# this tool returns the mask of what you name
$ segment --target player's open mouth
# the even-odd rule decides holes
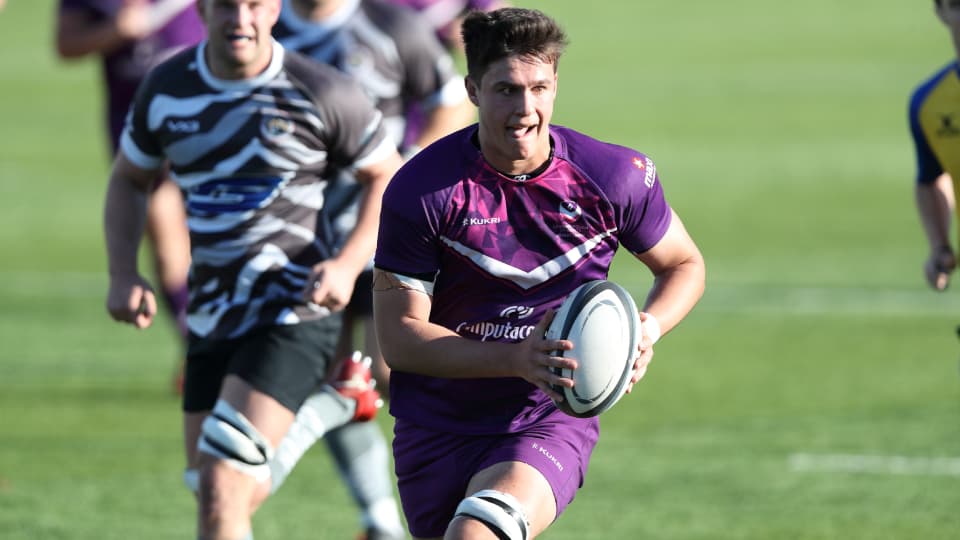
[[[225,37],[227,37],[227,41],[236,44],[244,43],[248,42],[253,41],[253,37],[241,34],[229,34]]]
[[[522,138],[528,135],[536,129],[536,124],[531,126],[520,127],[512,126],[508,127],[508,130],[514,138]]]

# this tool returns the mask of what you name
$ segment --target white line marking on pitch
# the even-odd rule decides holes
[[[796,286],[762,287],[730,286],[721,284],[708,289],[698,309],[702,311],[744,313],[787,313],[801,315],[827,314],[832,315],[924,315],[956,314],[956,301],[945,296],[936,296],[921,287],[899,289],[879,287],[800,287]]]
[[[857,473],[872,474],[901,475],[951,476],[960,477],[960,458],[952,457],[918,457],[845,454],[822,454],[794,453],[788,457],[790,469],[797,472]]]

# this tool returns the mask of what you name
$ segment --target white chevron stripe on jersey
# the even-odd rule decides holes
[[[312,208],[319,210],[324,207],[325,198],[324,193],[324,188],[329,183],[325,180],[314,184],[304,185],[294,185],[288,186],[281,191],[280,196],[303,207]]]
[[[510,281],[524,289],[529,289],[544,282],[574,266],[607,237],[611,236],[617,229],[612,229],[599,234],[572,248],[565,253],[548,261],[528,271],[523,270],[491,257],[444,236],[440,237],[441,241],[462,255],[466,257],[478,267],[493,276]]]
[[[299,140],[291,138],[285,138],[283,141],[284,152],[290,155],[294,160],[307,165],[314,165],[326,161],[328,153],[326,151],[316,150],[308,147]],[[281,162],[266,160],[278,166]]]

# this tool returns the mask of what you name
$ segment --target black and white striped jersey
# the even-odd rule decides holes
[[[325,180],[339,170],[349,170],[382,160],[396,149],[383,126],[382,117],[357,84],[334,69],[316,63],[275,43],[270,66],[255,78],[240,81],[216,79],[204,61],[205,42],[156,67],[140,87],[130,111],[121,141],[121,149],[131,162],[143,168],[157,168],[168,160],[173,177],[185,194],[191,240],[192,259],[188,323],[191,333],[213,339],[237,337],[258,326],[295,323],[327,314],[302,302],[302,291],[312,266],[330,257],[338,242],[331,225],[337,220],[324,201]]]

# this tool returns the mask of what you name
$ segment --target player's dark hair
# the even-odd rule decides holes
[[[479,11],[471,11],[465,18],[462,25],[462,36],[465,47],[468,76],[478,83],[491,64],[509,56],[529,56],[554,65],[555,71],[559,60],[568,42],[566,35],[560,26],[550,17],[538,10],[510,7],[487,12]]]

